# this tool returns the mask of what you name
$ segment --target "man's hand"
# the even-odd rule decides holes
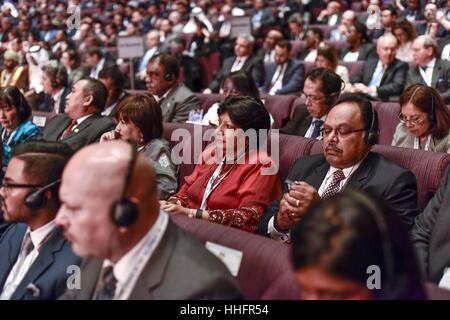
[[[279,231],[287,231],[294,225],[300,221],[300,220],[311,206],[314,203],[321,199],[316,189],[305,182],[296,182],[291,185],[289,192],[284,194],[282,199],[280,202],[280,208],[276,217],[278,225],[282,230]]]

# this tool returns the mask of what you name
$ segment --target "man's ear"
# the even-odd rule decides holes
[[[83,105],[85,106],[88,106],[92,104],[93,100],[93,96],[92,95],[88,95],[82,99],[84,99]]]

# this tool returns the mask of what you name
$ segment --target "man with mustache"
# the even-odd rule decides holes
[[[72,153],[70,147],[60,142],[54,142],[33,141],[16,146],[14,155],[8,165],[0,190],[1,208],[6,222],[11,223],[0,239],[0,300],[55,299],[65,291],[71,273],[67,271],[69,266],[79,265],[81,259],[73,253],[69,244],[63,237],[62,231],[56,227],[55,218],[60,204],[58,196],[59,180],[65,165]]]
[[[370,151],[372,145],[378,142],[378,122],[377,115],[367,98],[359,94],[342,94],[328,114],[323,129],[323,154],[303,157],[297,160],[289,172],[283,197],[280,201],[276,201],[269,206],[259,224],[259,233],[263,234],[284,242],[290,242],[290,230],[303,216],[311,206],[320,199],[329,197],[348,187],[364,190],[376,195],[385,201],[400,218],[409,229],[411,227],[417,214],[417,189],[416,180],[413,173],[397,165],[379,154]]]

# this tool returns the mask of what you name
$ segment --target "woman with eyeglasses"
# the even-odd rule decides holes
[[[270,117],[265,107],[259,100],[246,96],[242,97],[237,96],[228,98],[220,104],[218,111],[219,119],[219,125],[216,130],[214,143],[204,150],[197,165],[191,175],[184,178],[184,183],[179,191],[166,202],[161,203],[162,209],[172,214],[184,214],[191,218],[201,219],[233,227],[252,232],[256,232],[259,221],[268,205],[281,196],[281,185],[272,158],[262,149],[270,127]]]
[[[411,86],[404,91],[400,97],[400,101],[401,111],[399,115],[400,122],[396,129],[392,142],[393,146],[417,149],[420,150],[450,153],[450,110],[445,104],[442,98],[435,89],[421,84],[417,84]]]
[[[6,167],[12,155],[12,149],[17,145],[32,139],[38,136],[40,132],[39,128],[29,120],[31,113],[31,109],[26,99],[17,87],[11,86],[7,86],[0,89],[0,132],[3,142],[3,151],[4,155],[3,162],[3,167]]]

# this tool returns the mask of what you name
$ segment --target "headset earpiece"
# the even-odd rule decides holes
[[[164,80],[168,81],[172,81],[173,77],[171,73],[166,73],[164,76]]]
[[[138,218],[139,211],[137,206],[134,202],[127,198],[125,196],[132,174],[134,166],[137,156],[137,149],[135,145],[131,144],[132,152],[124,185],[122,194],[121,199],[114,204],[111,213],[112,217],[112,221],[116,226],[121,227],[126,227],[136,222]]]
[[[26,196],[24,201],[25,205],[31,209],[39,209],[43,207],[44,207],[47,202],[45,195],[46,191],[50,189],[59,184],[61,180],[59,179],[38,189],[36,189],[32,191]]]

